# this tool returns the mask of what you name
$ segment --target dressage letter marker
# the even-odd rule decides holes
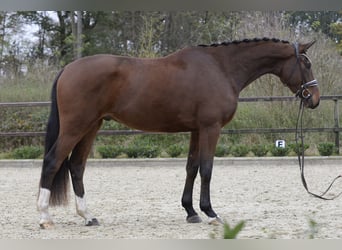
[[[277,147],[284,148],[285,148],[286,145],[285,140],[276,140],[275,146]]]

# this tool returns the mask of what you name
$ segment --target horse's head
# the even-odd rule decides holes
[[[290,88],[290,90],[303,100],[305,106],[314,109],[319,105],[320,99],[320,94],[317,80],[314,78],[311,67],[311,62],[306,53],[307,49],[311,47],[316,41],[312,41],[312,42],[304,44],[300,44],[296,43],[293,44],[293,55],[287,59],[283,66],[280,78],[282,82]]]

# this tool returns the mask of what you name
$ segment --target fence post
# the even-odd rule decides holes
[[[335,137],[335,153],[338,154],[339,154],[339,149],[340,145],[339,140],[339,115],[338,100],[337,98],[333,98],[334,104],[334,125],[335,131],[334,129]]]

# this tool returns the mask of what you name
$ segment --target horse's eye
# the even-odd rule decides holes
[[[311,62],[309,58],[307,56],[303,55],[302,58],[302,60],[306,68],[309,69],[311,68]]]

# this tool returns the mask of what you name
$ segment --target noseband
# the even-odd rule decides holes
[[[313,80],[308,82],[307,82],[301,85],[300,89],[297,92],[295,96],[298,97],[299,97],[304,100],[311,98],[312,95],[308,88],[310,87],[317,86],[318,86],[318,83],[316,79]]]
[[[308,82],[305,82],[304,79],[304,74],[302,68],[299,63],[299,60],[300,56],[304,56],[306,58],[310,61],[310,59],[304,54],[300,54],[299,51],[299,47],[298,43],[294,43],[293,46],[295,50],[297,61],[295,66],[298,64],[300,69],[302,81],[303,83],[298,91],[297,91],[295,96],[298,97],[299,97],[303,100],[305,100],[310,99],[312,95],[310,91],[309,90],[310,87],[318,86],[318,81],[315,79]],[[295,68],[295,67],[294,67],[293,72]]]

